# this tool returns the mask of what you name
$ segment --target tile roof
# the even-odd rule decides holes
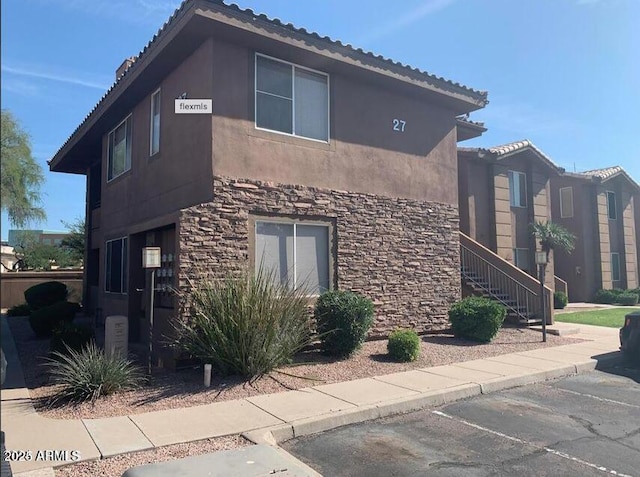
[[[279,18],[270,18],[264,14],[257,14],[251,9],[243,9],[235,4],[228,4],[221,0],[199,0],[213,5],[218,5],[251,17],[253,21],[261,21],[282,28],[291,32],[304,35],[336,47],[343,48],[350,52],[383,62],[389,66],[400,68],[406,72],[420,75],[423,80],[440,83],[453,90],[470,95],[486,104],[488,103],[488,92],[484,90],[478,90],[410,66],[353,46],[331,38],[303,28],[297,27],[290,23],[283,23]],[[141,51],[136,56],[137,60],[119,76],[56,153],[54,158],[61,152],[107,98],[130,73],[140,67],[141,61],[148,52],[150,48],[156,44],[166,31],[187,9],[192,3],[196,3],[198,0],[184,0]]]
[[[622,166],[614,166],[610,167],[590,170],[574,174],[581,177],[594,179],[598,180],[602,182],[606,181],[618,175],[623,175],[636,189],[640,189],[640,185],[624,170]]]
[[[528,149],[532,150],[548,165],[553,169],[560,172],[564,171],[564,169],[560,167],[547,155],[536,146],[528,139],[517,141],[487,148],[466,148],[462,147],[457,149],[463,152],[488,152],[496,157],[498,160],[515,153]]]
[[[623,171],[623,168],[620,166],[614,166],[612,167],[602,168],[581,172],[581,174],[591,176],[597,177],[603,180],[605,180]]]

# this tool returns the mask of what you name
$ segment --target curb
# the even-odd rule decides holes
[[[396,415],[400,415],[465,399],[521,386],[539,383],[554,379],[571,376],[599,369],[607,368],[623,362],[624,360],[620,352],[613,352],[596,359],[591,359],[553,369],[517,376],[502,377],[485,383],[470,383],[443,390],[429,392],[398,399],[324,415],[303,419],[243,433],[240,435],[255,444],[264,444],[274,446],[289,440],[331,430],[345,426]]]

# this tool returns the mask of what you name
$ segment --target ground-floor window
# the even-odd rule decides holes
[[[105,292],[127,294],[127,288],[128,250],[128,237],[123,237],[106,242],[106,261]]]
[[[513,251],[514,265],[524,271],[529,271],[529,250],[525,248],[514,248]]]
[[[612,281],[620,281],[621,277],[620,276],[620,264],[619,253],[611,253],[611,263]]]
[[[265,271],[272,274],[278,282],[294,288],[302,287],[308,291],[309,295],[318,295],[330,288],[330,256],[329,223],[319,222],[305,222],[278,218],[276,219],[256,219],[255,224],[255,262],[256,272],[262,266]]]

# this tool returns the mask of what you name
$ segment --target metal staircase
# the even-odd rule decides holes
[[[474,294],[490,298],[503,304],[507,309],[507,315],[511,320],[528,326],[532,325],[541,324],[540,282],[464,234],[460,233],[461,274],[463,282],[471,288]],[[549,288],[545,287],[545,305],[548,311],[547,316],[549,317],[551,291]]]

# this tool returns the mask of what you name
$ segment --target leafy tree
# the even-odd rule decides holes
[[[62,222],[71,233],[63,239],[60,245],[61,249],[66,252],[75,265],[82,263],[84,259],[85,243],[85,220],[82,218],[77,218],[74,223]]]
[[[28,134],[22,130],[18,122],[8,110],[1,110],[1,117],[1,206],[3,211],[7,210],[9,221],[18,228],[24,228],[28,223],[43,221],[46,217],[45,211],[41,208],[40,187],[44,181],[42,169],[32,156],[30,142]]]
[[[54,264],[59,267],[68,267],[77,265],[81,263],[69,250],[57,245],[45,244],[39,242],[37,233],[30,231],[23,231],[18,237],[15,247],[16,255],[22,262],[22,269],[45,270],[50,270]]]
[[[540,241],[541,249],[546,252],[548,261],[550,251],[552,250],[561,249],[569,253],[574,249],[576,236],[574,235],[561,225],[549,221],[545,222],[538,221],[530,225],[531,233]]]

